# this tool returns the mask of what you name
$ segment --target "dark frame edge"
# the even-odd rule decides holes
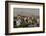
[[[5,35],[9,34],[8,33],[8,2],[5,1]]]
[[[35,2],[31,2],[19,1],[4,1],[6,2],[10,3],[8,2],[12,3],[10,2],[15,3],[22,3],[33,4],[43,4],[45,3]]]
[[[43,3],[43,34],[45,31],[45,3]]]
[[[26,34],[36,34],[45,33],[41,31],[37,31],[39,32],[29,32],[17,33],[10,33],[6,35],[15,35]]]

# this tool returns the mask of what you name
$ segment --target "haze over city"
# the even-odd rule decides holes
[[[32,8],[34,9],[30,8],[14,8],[14,12],[13,10],[14,14],[14,17],[18,15],[27,16],[36,15],[34,16],[39,16],[39,9]]]

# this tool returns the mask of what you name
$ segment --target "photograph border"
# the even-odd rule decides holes
[[[21,1],[5,1],[5,35],[12,35],[23,34],[30,34],[35,33],[33,34],[38,33],[44,33],[45,31],[45,3],[42,3],[38,2],[40,3],[36,2],[26,2],[22,1],[24,2]],[[8,3],[10,2],[11,3],[21,3],[32,4],[42,4],[43,6],[43,31],[32,32],[28,32],[16,33],[9,33],[9,30],[8,25],[9,27],[8,22],[8,16],[9,18],[8,13],[8,5],[9,7]]]

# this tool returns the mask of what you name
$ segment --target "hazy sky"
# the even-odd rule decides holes
[[[14,11],[14,16],[17,16],[18,14],[28,16],[34,15],[37,16],[39,15],[39,9],[34,9],[36,8],[32,9],[34,8],[14,8],[13,11],[14,9],[13,13]]]

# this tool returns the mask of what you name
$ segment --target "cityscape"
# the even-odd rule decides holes
[[[30,9],[28,10],[29,9],[19,8],[19,9],[18,8],[17,9],[14,9],[14,28],[20,28],[21,27],[21,28],[24,28],[24,27],[39,27],[39,23],[40,23],[40,17],[39,17],[39,13],[38,13],[39,11],[38,11],[39,9]],[[35,12],[33,13],[33,12]],[[17,9],[18,9],[18,10]]]

